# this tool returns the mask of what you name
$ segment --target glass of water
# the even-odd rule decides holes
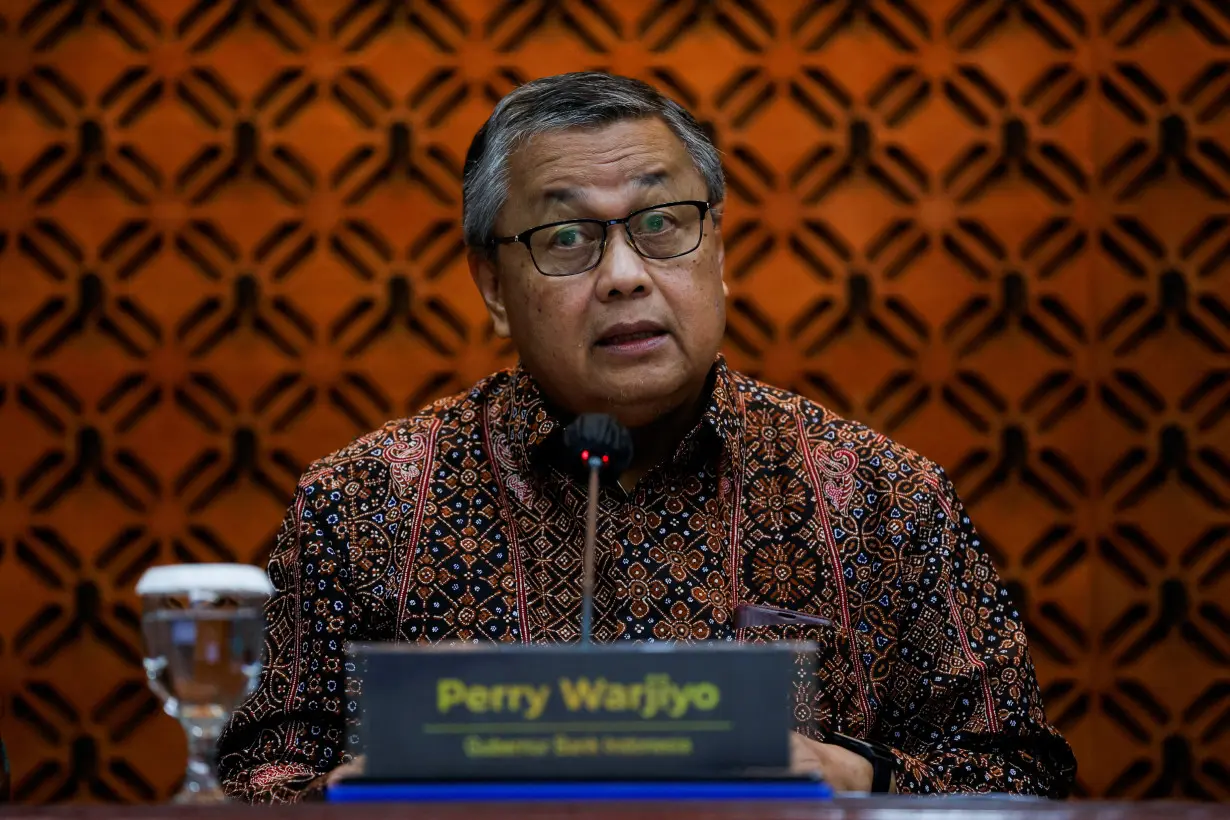
[[[237,564],[199,564],[154,567],[144,573],[136,588],[142,601],[146,672],[151,689],[163,700],[165,712],[179,720],[188,738],[188,765],[183,786],[174,799],[174,803],[218,803],[226,800],[216,775],[216,746],[219,735],[234,711],[255,686],[260,673],[264,626],[263,606],[273,590],[265,573],[257,567]]]

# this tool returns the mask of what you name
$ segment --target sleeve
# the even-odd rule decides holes
[[[359,620],[350,591],[351,573],[348,562],[347,528],[339,483],[328,476],[301,483],[277,537],[267,570],[274,590],[266,606],[264,663],[257,687],[235,713],[218,740],[219,777],[228,796],[247,802],[283,802],[321,798],[326,773],[346,761],[347,715],[355,713],[354,693],[348,690],[344,642],[355,635]]]
[[[889,745],[897,761],[895,776],[898,791],[909,793],[1003,792],[1063,798],[1071,794],[1077,765],[1069,745],[1046,718],[1022,622],[949,479],[940,470],[930,520],[920,523],[916,545],[903,572],[898,654],[890,679],[889,698],[875,739]]]

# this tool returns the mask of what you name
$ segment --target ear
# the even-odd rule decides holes
[[[470,249],[467,253],[467,261],[471,275],[487,308],[492,321],[495,334],[501,338],[509,338],[510,330],[496,263],[493,255]]]

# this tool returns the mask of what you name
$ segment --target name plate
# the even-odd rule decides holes
[[[642,779],[736,777],[758,772],[781,773],[787,769],[799,665],[812,657],[805,643],[694,645],[511,646],[358,644],[350,649],[362,684],[362,745],[350,751],[366,755],[365,778],[410,780],[589,779]]]

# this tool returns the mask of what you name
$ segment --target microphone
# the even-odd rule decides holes
[[[589,470],[587,515],[583,559],[581,643],[587,646],[591,641],[593,610],[593,594],[595,570],[595,548],[600,474],[604,469],[615,478],[630,465],[633,453],[631,437],[627,429],[611,416],[603,414],[581,414],[565,429],[564,442],[573,455],[583,461]]]

